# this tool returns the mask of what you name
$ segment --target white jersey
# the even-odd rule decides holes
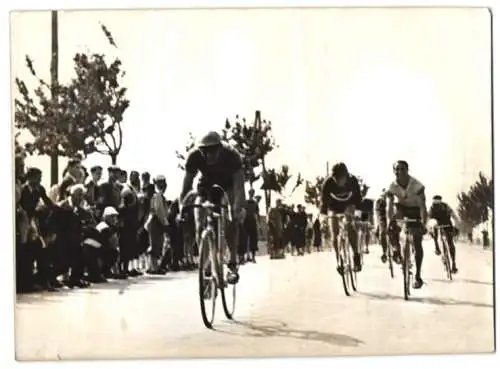
[[[414,178],[410,176],[408,185],[405,189],[395,181],[389,186],[388,193],[394,195],[396,203],[402,206],[407,207],[420,207],[421,201],[421,194],[424,189],[424,185]]]

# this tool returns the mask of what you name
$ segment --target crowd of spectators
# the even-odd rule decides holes
[[[89,171],[83,167],[80,159],[70,159],[64,171],[61,181],[47,191],[42,184],[42,171],[37,168],[25,168],[23,155],[15,157],[16,231],[16,285],[18,293],[22,293],[45,290],[54,291],[65,286],[69,288],[85,288],[94,283],[105,283],[110,279],[124,279],[137,277],[145,273],[158,275],[183,270],[194,270],[197,266],[197,248],[194,239],[194,221],[190,214],[182,214],[183,223],[176,221],[179,210],[178,200],[168,200],[165,196],[167,181],[163,174],[151,179],[149,172],[127,171],[115,166],[107,168],[107,177],[103,180],[104,169],[100,166],[92,166]],[[243,224],[239,246],[240,263],[255,262],[255,256],[258,249],[258,199],[251,190],[247,202],[247,218]]]

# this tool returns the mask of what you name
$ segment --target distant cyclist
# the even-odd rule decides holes
[[[375,210],[377,229],[376,233],[380,243],[382,247],[382,255],[381,259],[384,264],[387,260],[387,210],[386,191],[384,188],[375,203]]]
[[[400,228],[396,224],[395,220],[404,218],[415,219],[419,222],[416,224],[409,224],[408,227],[413,236],[415,253],[416,271],[414,286],[413,287],[417,289],[422,287],[423,283],[421,276],[421,270],[424,257],[422,243],[423,237],[427,220],[427,214],[425,188],[421,182],[409,175],[409,166],[407,162],[402,159],[393,164],[393,168],[395,176],[395,181],[391,183],[387,193],[387,215],[390,222],[388,230],[389,239],[394,249],[394,260],[397,262],[401,260],[401,247],[399,241]]]
[[[361,203],[361,192],[359,183],[355,176],[350,174],[344,163],[336,163],[332,169],[332,175],[325,179],[321,193],[321,205],[320,210],[321,214],[326,215],[329,210],[336,214],[345,214],[348,222],[347,226],[349,242],[351,245],[354,255],[354,264],[357,271],[361,271],[361,263],[358,248],[357,232],[353,221],[355,209],[360,207]],[[336,254],[338,255],[338,238],[339,228],[338,219],[333,217],[330,224],[332,231],[333,244]]]
[[[454,242],[454,236],[458,231],[457,227],[459,223],[458,217],[448,204],[442,201],[442,197],[439,195],[433,196],[433,202],[429,210],[428,215],[429,219],[434,219],[439,226],[450,226],[443,229],[449,246],[452,262],[452,273],[457,273],[458,271],[456,264],[456,250]],[[435,246],[435,251],[436,255],[440,255],[441,251],[439,247],[437,227],[431,230],[431,234],[434,240]]]
[[[237,249],[239,237],[238,233],[240,224],[245,218],[245,201],[244,174],[241,156],[235,149],[223,143],[218,133],[210,132],[200,139],[199,145],[188,155],[185,166],[185,173],[180,198],[182,202],[193,186],[194,180],[197,174],[202,173],[198,185],[198,192],[203,199],[212,198],[214,194],[210,193],[212,186],[217,185],[223,188],[227,194],[230,202],[233,217],[233,221],[229,225],[227,235],[227,242],[231,252],[231,259],[228,265],[230,271],[227,278],[228,283],[235,284],[239,279],[237,268]],[[195,221],[197,225],[197,239],[199,239],[201,229],[200,225],[201,215],[199,211],[195,211]]]

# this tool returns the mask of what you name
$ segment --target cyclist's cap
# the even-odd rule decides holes
[[[118,166],[114,165],[107,167],[108,171],[108,172],[113,173],[120,173],[121,171],[121,170]]]
[[[346,165],[342,162],[335,164],[332,169],[332,173],[333,177],[338,178],[342,177],[343,176],[347,176],[348,174],[348,170]]]
[[[442,196],[438,195],[437,195],[433,197],[433,200],[436,201],[440,201],[442,200]]]
[[[198,145],[200,148],[217,146],[221,144],[221,139],[220,135],[216,132],[215,131],[211,131],[204,135],[200,140]]]

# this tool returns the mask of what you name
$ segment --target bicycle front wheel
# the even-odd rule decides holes
[[[410,257],[410,246],[408,242],[405,242],[404,247],[403,263],[402,264],[403,270],[404,292],[404,296],[405,300],[408,300],[410,295],[410,286],[411,282],[410,263],[411,262]]]
[[[220,285],[222,304],[225,315],[227,319],[232,320],[235,309],[236,303],[236,284],[229,284],[225,279],[226,274],[227,276],[228,270],[227,263],[230,259],[230,251],[227,246],[222,250],[219,261],[221,266],[223,266],[222,271],[222,277]]]
[[[349,287],[349,283],[348,270],[349,266],[348,263],[349,263],[346,252],[345,247],[345,242],[342,238],[339,246],[338,259],[338,265],[337,269],[342,278],[343,288],[346,295],[346,296],[350,296]]]
[[[443,239],[443,253],[442,260],[444,265],[445,271],[447,277],[450,281],[453,279],[451,269],[450,252],[448,243],[446,239]]]
[[[357,291],[357,273],[354,266],[354,261],[353,256],[354,258],[354,253],[352,252],[350,243],[348,243],[346,247],[346,251],[349,262],[348,272],[349,272],[350,283],[353,291]],[[362,252],[360,252],[361,256]]]
[[[211,330],[214,321],[217,292],[217,278],[215,274],[216,269],[216,265],[214,265],[214,258],[215,256],[213,252],[215,244],[215,235],[213,231],[204,231],[201,238],[199,269],[199,294],[201,313],[204,325]]]

